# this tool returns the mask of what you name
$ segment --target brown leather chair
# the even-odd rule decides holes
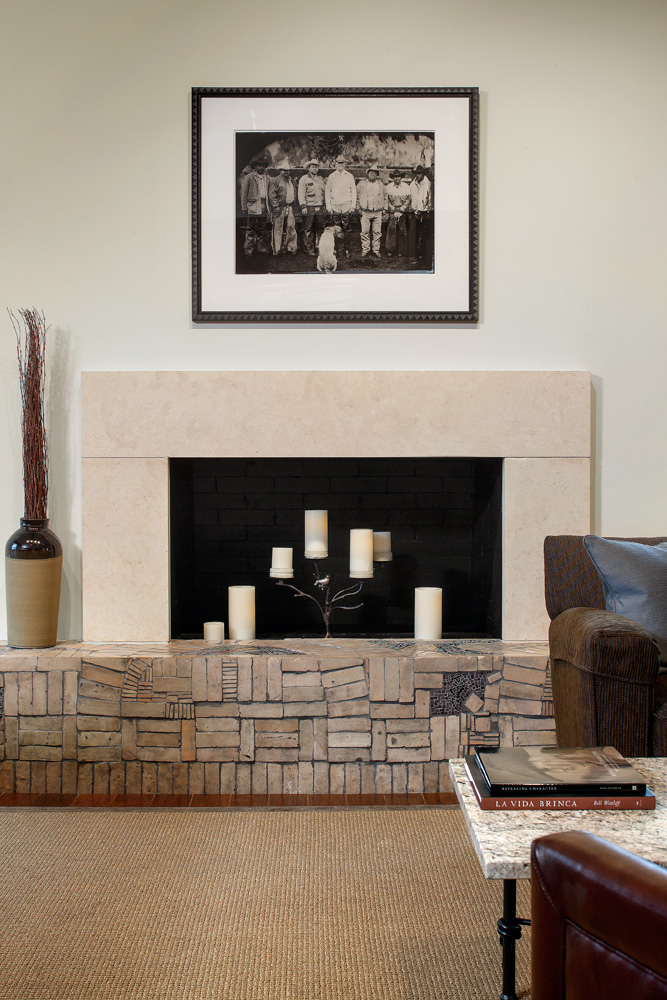
[[[667,674],[660,675],[659,648],[649,632],[628,618],[606,611],[602,584],[580,536],[546,536],[544,545],[546,606],[550,617],[549,641],[557,743],[561,746],[613,746],[625,757],[667,756]],[[662,537],[627,539],[648,544],[656,544],[667,540]]]
[[[531,906],[532,1000],[667,1000],[667,871],[588,833],[569,832],[554,834],[537,839],[532,846]]]

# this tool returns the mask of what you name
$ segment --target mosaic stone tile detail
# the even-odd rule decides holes
[[[173,696],[167,696],[166,709],[166,717],[169,719],[193,719],[195,714],[194,709],[194,703],[191,698],[184,696]]]
[[[238,663],[236,659],[227,660],[223,658],[222,665],[222,701],[236,701],[238,698]]]
[[[126,700],[139,700],[139,693],[141,688],[143,696],[142,700],[145,700],[147,688],[147,678],[152,675],[150,666],[145,660],[137,658],[133,658],[128,660],[127,668],[125,672],[121,693],[121,697]],[[151,692],[152,690],[152,679],[151,681]]]
[[[367,645],[381,649],[399,651],[415,647],[415,639],[397,640],[370,639],[365,641]]]
[[[451,654],[474,654],[484,651],[497,648],[497,640],[489,639],[477,639],[475,640],[447,640],[437,641],[432,644],[435,650],[439,652]]]
[[[553,695],[551,675],[551,668],[549,663],[547,670],[543,693],[542,706],[542,717],[547,718],[554,718],[554,710]]]
[[[400,640],[366,640],[365,645],[396,651],[435,652],[451,654],[474,654],[484,650],[497,648],[499,640],[491,639],[480,639],[470,640],[460,639],[427,641],[427,640],[404,639]]]
[[[197,647],[198,651],[213,655],[237,655],[278,656],[301,655],[300,651],[284,647],[257,644],[254,640],[249,640],[247,645],[234,645],[227,642],[223,644],[217,645],[209,643],[205,646],[199,645]]]
[[[152,667],[146,667],[143,671],[138,681],[137,690],[137,700],[146,702],[153,700],[153,671]]]
[[[465,709],[468,701],[472,695],[476,696],[480,708],[484,700],[485,674],[478,672],[467,672],[463,671],[458,673],[446,673],[443,677],[443,690],[430,692],[430,716],[442,716],[457,715]]]

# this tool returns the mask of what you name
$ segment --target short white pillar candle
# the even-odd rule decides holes
[[[305,558],[312,559],[328,558],[328,510],[305,510]]]
[[[442,636],[442,588],[426,587],[415,588],[414,635],[416,639],[433,640],[440,640]]]
[[[373,561],[378,562],[392,561],[393,557],[391,549],[391,532],[387,531],[373,531]]]
[[[281,579],[293,578],[293,548],[288,548],[272,547],[272,562],[270,570],[270,577],[275,578],[283,578]]]
[[[373,577],[373,529],[350,529],[350,579],[365,579]]]
[[[223,622],[212,621],[210,622],[204,622],[203,627],[204,640],[216,642],[224,641],[225,637],[225,626]]]
[[[229,634],[231,640],[255,639],[255,586],[228,586],[228,612]]]

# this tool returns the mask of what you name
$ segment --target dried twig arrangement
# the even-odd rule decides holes
[[[24,483],[24,517],[28,519],[47,519],[48,499],[48,450],[46,433],[44,400],[46,335],[48,328],[43,314],[34,309],[20,309],[17,316],[9,309],[9,315],[16,334],[22,414],[23,479]]]

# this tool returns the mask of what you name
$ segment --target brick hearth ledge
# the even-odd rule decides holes
[[[555,738],[547,643],[492,640],[441,641],[335,639],[228,642],[177,641],[161,644],[62,643],[48,650],[17,650],[0,646],[0,686],[4,705],[0,731],[0,792],[128,794],[395,794],[450,791],[447,761],[477,746],[555,744]]]

